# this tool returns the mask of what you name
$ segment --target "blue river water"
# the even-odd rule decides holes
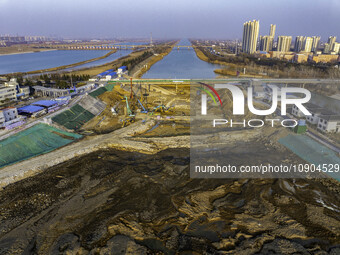
[[[216,74],[214,72],[215,69],[221,68],[220,65],[208,63],[201,60],[197,57],[195,51],[191,49],[182,48],[178,49],[175,46],[172,51],[160,61],[156,63],[152,66],[148,72],[143,75],[143,78],[167,78],[174,79],[178,78],[181,79],[188,78],[186,79],[212,78],[216,78]],[[177,45],[191,45],[191,43],[186,39],[182,39]]]
[[[3,74],[15,72],[25,72],[56,67],[70,64],[83,61],[94,58],[102,56],[110,51],[104,50],[54,50],[56,51],[51,51],[28,53],[8,55],[4,55],[0,56],[0,74]]]
[[[108,50],[54,50],[56,51],[51,51],[17,54],[0,56],[0,74],[4,74],[16,72],[25,72],[56,67],[75,63],[102,56],[109,52]],[[153,65],[149,71],[143,75],[143,78],[215,78],[214,69],[220,68],[220,66],[202,61],[196,55],[194,49],[178,49],[175,47],[165,58]],[[106,58],[62,70],[67,71],[99,65],[111,62],[132,52],[129,48],[128,50],[122,49]],[[191,43],[185,39],[179,42],[179,45],[191,45]],[[125,43],[118,43],[122,45],[141,44],[146,44],[146,42],[131,43],[127,42]]]
[[[94,61],[80,65],[69,68],[63,69],[63,71],[68,71],[75,70],[83,68],[95,66],[100,65],[111,62],[119,58],[127,55],[131,53],[133,51],[128,49],[129,50],[119,50],[106,58]]]

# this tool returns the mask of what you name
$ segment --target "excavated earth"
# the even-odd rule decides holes
[[[90,154],[73,159],[50,168],[35,176],[9,185],[0,191],[0,254],[335,254],[340,254],[340,189],[338,183],[332,180],[278,179],[189,179],[189,148],[162,150],[153,155],[109,149],[97,151]],[[276,152],[258,150],[245,159],[238,159],[250,161],[262,156],[272,157]],[[288,151],[282,151],[281,157],[295,157]]]

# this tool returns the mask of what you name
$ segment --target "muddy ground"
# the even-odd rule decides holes
[[[182,109],[176,109],[176,121],[165,115],[162,119],[155,118],[153,127],[137,133],[134,137],[117,135],[109,139],[125,139],[126,143],[152,145],[156,148],[164,148],[162,143],[168,143],[166,148],[178,147],[175,149],[168,149],[149,155],[109,148],[70,160],[50,168],[35,176],[9,185],[0,192],[0,254],[335,254],[340,254],[340,187],[337,181],[325,179],[190,179],[189,174],[190,151],[184,147],[178,148],[184,137],[189,135],[189,121],[180,120]],[[226,154],[228,159],[239,164],[256,162],[260,159],[276,162],[289,159],[293,163],[302,163],[301,159],[276,142],[281,135],[285,135],[288,131],[275,132],[271,129],[263,129],[262,133],[249,130],[239,132],[235,130],[229,138],[229,146],[237,148],[239,153],[235,152]],[[88,129],[99,132],[110,132],[119,121],[107,108],[102,116],[90,123]],[[120,98],[108,93],[107,102],[111,108]],[[223,102],[228,102],[227,95],[221,94]],[[107,117],[98,124],[103,116]],[[154,101],[152,107],[159,103]]]
[[[51,168],[36,176],[10,185],[0,192],[0,254],[204,254],[340,254],[340,189],[337,183],[330,180],[238,179],[189,179],[189,149],[169,149],[154,155],[108,150],[98,152],[72,160]],[[261,154],[253,153],[247,160],[258,158]],[[271,152],[266,152],[269,158]]]

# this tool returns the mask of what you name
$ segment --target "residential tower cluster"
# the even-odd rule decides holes
[[[242,52],[249,54],[256,54],[262,57],[282,59],[294,62],[313,62],[317,63],[322,62],[326,63],[339,62],[340,43],[336,42],[336,36],[330,36],[327,41],[321,46],[320,36],[298,36],[295,38],[293,48],[292,45],[292,36],[282,35],[278,36],[275,43],[275,39],[276,25],[272,24],[271,23],[269,35],[259,36],[259,29],[260,25],[258,20],[244,22],[243,27]]]

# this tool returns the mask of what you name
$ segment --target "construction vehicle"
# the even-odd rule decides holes
[[[183,89],[179,90],[178,89],[178,93],[181,95],[184,95],[185,93]]]
[[[129,117],[123,120],[122,123],[122,127],[125,127],[135,122],[135,118],[136,117],[132,116],[130,117]]]
[[[152,112],[154,113],[158,112],[164,114],[172,114],[173,112],[173,111],[169,109],[172,107],[166,107],[166,106],[162,104],[163,105],[159,105],[153,108]]]

